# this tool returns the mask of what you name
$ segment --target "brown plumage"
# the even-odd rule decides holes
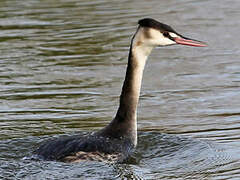
[[[40,146],[35,152],[40,158],[47,160],[54,160],[68,162],[79,162],[88,160],[118,162],[127,158],[137,145],[137,107],[139,99],[143,72],[147,59],[154,47],[159,46],[165,46],[177,44],[202,47],[207,45],[202,42],[183,37],[175,31],[169,26],[152,19],[148,18],[139,21],[139,26],[131,41],[128,60],[127,70],[120,97],[120,104],[115,117],[106,127],[94,133],[82,137],[78,136],[60,138],[48,141]]]

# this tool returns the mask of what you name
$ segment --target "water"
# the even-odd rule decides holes
[[[14,0],[2,0],[0,4],[0,50],[1,54],[0,63],[0,179],[132,179],[239,179],[240,151],[239,141],[240,137],[240,81],[239,16],[240,3],[236,0],[217,1],[212,0],[198,1],[187,0],[181,1],[120,1],[113,1],[101,0],[96,1],[58,0],[47,1],[29,0],[22,1]],[[196,48],[177,46],[156,49],[150,57],[145,71],[138,115],[139,140],[137,149],[130,161],[126,163],[113,165],[96,162],[89,162],[74,164],[54,162],[34,161],[27,158],[45,139],[62,135],[72,135],[100,129],[108,123],[113,117],[118,105],[118,100],[125,71],[130,39],[136,29],[136,22],[143,17],[152,17],[171,26],[184,35],[207,42],[209,46],[205,48]]]

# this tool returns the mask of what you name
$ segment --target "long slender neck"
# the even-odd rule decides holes
[[[144,68],[147,57],[142,55],[141,52],[138,52],[138,48],[132,47],[131,46],[129,54],[128,63],[125,79],[120,97],[120,104],[116,115],[115,120],[119,122],[119,123],[124,122],[130,127],[135,128],[136,126],[137,107],[139,99],[143,73]]]
[[[120,104],[117,112],[115,117],[107,127],[103,129],[103,132],[109,136],[114,137],[125,137],[130,138],[131,141],[135,146],[137,142],[137,107],[139,99],[140,92],[143,73],[144,68],[147,58],[151,51],[153,47],[144,46],[140,41],[139,28],[132,40],[128,59],[128,63],[127,67],[126,74],[120,97]]]

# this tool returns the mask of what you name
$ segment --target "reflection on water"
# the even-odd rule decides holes
[[[240,95],[239,91],[240,75],[238,35],[239,31],[239,3],[233,0],[225,1],[220,4],[214,1],[172,1],[160,2],[156,0],[146,2],[142,1],[135,2],[131,1],[80,1],[75,0],[46,2],[33,0],[19,1],[15,0],[9,1],[3,0],[0,5],[0,49],[1,53],[0,66],[0,177],[14,179],[48,177],[56,179],[93,178],[111,179],[115,178],[152,179],[156,178],[169,179],[196,179],[211,178],[224,179],[233,178],[238,179],[239,169],[240,109]],[[35,162],[23,157],[29,157],[32,151],[45,139],[62,134],[72,135],[80,131],[91,131],[99,129],[107,124],[111,119],[116,111],[122,82],[124,77],[130,39],[136,28],[137,20],[144,17],[152,17],[171,25],[178,31],[185,35],[208,42],[209,46],[205,48],[194,48],[175,46],[164,48],[158,48],[151,56],[145,71],[138,116],[138,126],[140,130],[138,147],[133,157],[126,164],[110,165],[93,162],[88,162],[80,164],[68,164],[53,162]]]

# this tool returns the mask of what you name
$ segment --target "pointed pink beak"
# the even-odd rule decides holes
[[[190,46],[201,47],[206,47],[207,45],[206,43],[199,41],[186,38],[182,37],[177,37],[173,38],[176,43],[179,44]]]

